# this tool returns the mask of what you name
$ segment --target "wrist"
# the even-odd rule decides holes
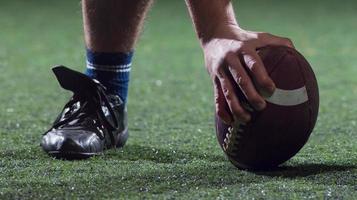
[[[226,22],[228,23],[220,23],[220,24],[213,27],[212,27],[208,33],[199,35],[199,39],[202,47],[203,47],[208,43],[214,39],[226,39],[243,40],[246,38],[249,33],[249,32],[243,29],[236,23],[232,23]]]

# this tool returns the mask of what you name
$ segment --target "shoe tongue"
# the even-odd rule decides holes
[[[92,92],[95,91],[98,86],[99,82],[96,82],[92,79],[86,75],[63,66],[57,66],[52,69],[58,81],[62,88],[69,90],[75,93],[83,93],[81,94],[87,93],[87,94]]]

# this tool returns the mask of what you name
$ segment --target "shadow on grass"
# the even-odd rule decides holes
[[[258,175],[262,175],[272,177],[281,177],[290,178],[305,177],[313,175],[329,173],[347,172],[348,171],[357,169],[357,165],[346,165],[330,164],[326,164],[313,163],[309,164],[297,164],[294,166],[283,166],[271,171],[262,171],[252,172]]]

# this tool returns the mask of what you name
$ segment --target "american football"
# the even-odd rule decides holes
[[[0,200],[17,199],[167,199],[200,200],[275,199],[279,200],[322,199],[352,200],[357,198],[357,37],[357,0],[317,0],[313,1],[259,0],[104,0],[12,0],[0,0]]]
[[[319,95],[317,82],[313,71],[306,59],[298,52],[292,48],[276,46],[270,46],[259,49],[258,53],[264,64],[269,75],[275,83],[277,88],[272,96],[266,98],[267,105],[266,109],[260,112],[252,110],[252,121],[246,124],[236,123],[233,125],[227,125],[216,115],[216,132],[219,143],[230,161],[239,168],[250,169],[264,169],[273,168],[283,163],[295,155],[304,145],[307,141],[313,129],[318,116],[319,102]],[[249,104],[244,97],[237,86],[236,92],[242,104],[249,108]]]

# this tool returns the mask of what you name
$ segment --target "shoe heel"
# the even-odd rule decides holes
[[[125,130],[119,135],[118,142],[116,146],[117,148],[121,148],[125,145],[127,140],[128,140],[129,134],[128,129]]]

